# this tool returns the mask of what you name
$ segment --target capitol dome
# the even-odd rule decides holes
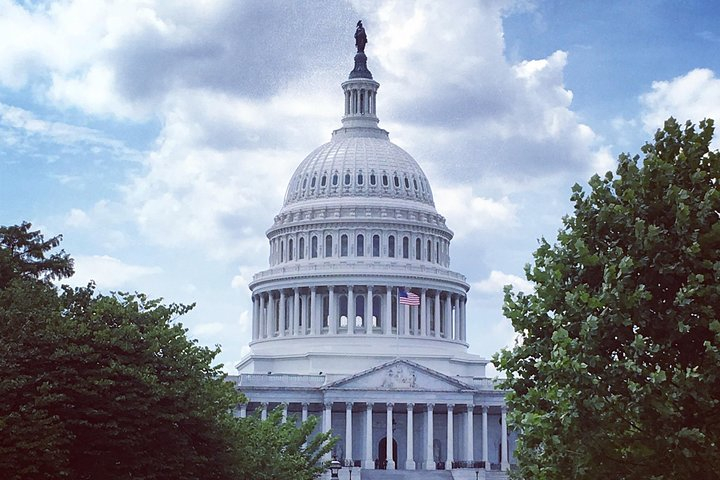
[[[450,269],[450,243],[454,233],[445,225],[445,218],[436,211],[429,181],[419,164],[405,151],[391,142],[387,131],[379,127],[376,99],[380,84],[373,79],[363,50],[357,52],[349,79],[342,83],[344,112],[341,127],[332,132],[330,141],[311,152],[299,165],[289,181],[282,207],[267,232],[270,247],[269,268],[254,275],[250,285],[253,301],[252,353],[237,365],[241,372],[280,371],[297,374],[324,372],[332,378],[356,372],[358,368],[370,368],[397,355],[441,371],[475,375],[484,368],[484,362],[467,353],[465,309],[468,285],[464,276]]]

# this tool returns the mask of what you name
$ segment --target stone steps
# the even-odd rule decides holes
[[[451,471],[437,470],[377,470],[361,469],[361,480],[454,480]]]

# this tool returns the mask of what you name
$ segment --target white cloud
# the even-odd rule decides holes
[[[487,294],[502,294],[505,285],[512,285],[515,292],[516,291],[521,291],[527,293],[531,293],[534,288],[532,283],[518,276],[511,274],[507,274],[500,271],[493,270],[487,278],[479,282],[473,283],[472,286],[473,290]]]
[[[142,277],[158,274],[162,272],[162,268],[128,264],[116,258],[105,255],[93,255],[91,256],[79,255],[74,256],[75,275],[69,279],[68,283],[77,286],[82,286],[93,280],[100,289],[110,289],[133,285]]]
[[[65,223],[69,226],[74,227],[85,227],[90,224],[90,220],[87,214],[81,209],[73,208],[66,217]]]
[[[446,217],[448,225],[454,230],[456,237],[460,238],[477,231],[484,231],[488,232],[509,228],[515,225],[517,221],[516,211],[517,207],[506,197],[496,200],[475,195],[471,187],[448,188],[435,188],[433,192],[437,209]]]
[[[641,96],[640,100],[643,106],[642,120],[645,130],[649,133],[654,133],[658,128],[662,128],[664,122],[668,117],[673,116],[681,123],[690,120],[696,123],[705,118],[711,118],[720,121],[720,81],[712,70],[706,69],[694,69],[686,74],[675,78],[669,81],[657,81],[652,83],[651,91]],[[718,143],[717,139],[713,142],[716,149]]]
[[[219,334],[225,330],[225,324],[218,322],[209,322],[205,323],[202,323],[195,325],[190,328],[190,332],[193,337],[201,338],[206,337],[211,337],[215,336]]]

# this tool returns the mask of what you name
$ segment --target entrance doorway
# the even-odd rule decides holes
[[[387,463],[387,437],[383,437],[379,442],[378,447],[378,455],[379,465],[381,469],[386,469]],[[392,441],[392,459],[394,463],[396,468],[398,468],[398,464],[397,443],[394,438]]]

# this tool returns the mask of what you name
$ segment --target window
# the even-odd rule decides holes
[[[332,243],[333,245],[332,236],[328,234],[325,238],[325,257],[331,257],[332,255]]]
[[[364,256],[364,235],[360,234],[358,234],[356,240],[356,257],[360,257]]]
[[[402,253],[403,258],[408,259],[409,257],[409,238],[407,237],[403,237],[403,241],[402,246],[403,250]]]
[[[388,256],[392,258],[393,257],[395,257],[395,237],[391,235],[391,236],[388,237]]]
[[[410,189],[410,185],[409,181],[407,177],[405,177],[404,180],[405,187],[406,189]]]
[[[307,178],[306,176],[303,180],[302,184],[302,188],[304,191],[307,185]]]
[[[373,304],[372,308],[373,312],[373,327],[381,327],[381,297],[378,295],[373,295]]]
[[[372,241],[372,253],[373,257],[379,257],[380,255],[380,239],[379,235],[374,235]]]
[[[338,303],[339,308],[340,322],[340,327],[344,327],[349,325],[348,320],[348,299],[347,295],[342,294],[344,295],[340,295]]]
[[[431,254],[431,241],[429,240],[427,240],[427,253],[426,251],[427,256],[426,260],[428,261],[432,261]]]
[[[389,180],[387,175],[385,174],[383,174],[382,181],[383,186],[386,187],[389,185]]]
[[[421,242],[420,238],[416,238],[415,247],[415,259],[417,260],[421,260],[421,251],[422,249]]]
[[[321,178],[321,187],[325,187],[327,182],[327,178],[326,175],[323,175]]]
[[[400,183],[399,178],[396,174],[394,177],[394,184],[396,188],[398,188],[400,187]]]
[[[356,326],[364,326],[365,299],[365,295],[357,295],[355,298],[355,302]]]
[[[370,176],[370,184],[371,186],[375,186],[376,184],[376,177],[374,173],[371,173]]]
[[[293,239],[289,239],[288,244],[288,260],[291,261],[293,260],[293,249],[294,243]]]
[[[311,180],[311,188],[315,188],[316,184],[316,178],[314,175]]]
[[[418,190],[418,186],[417,179],[413,178],[414,190],[416,191]]]
[[[305,242],[304,237],[299,238],[298,247],[298,259],[304,259],[305,253],[304,254],[305,246]]]
[[[336,172],[332,177],[332,186],[337,186],[338,182],[338,175]]]
[[[280,262],[283,262],[284,260],[284,241],[281,241],[280,244]]]
[[[324,328],[328,328],[329,326],[330,317],[329,312],[329,296],[327,295],[323,295],[322,304],[323,311],[322,320],[323,321],[322,325]]]
[[[439,245],[439,242],[436,242],[436,254],[435,258],[437,263],[440,263]]]
[[[351,175],[348,173],[346,173],[344,179],[344,184],[347,186],[349,186],[351,182]]]
[[[357,178],[357,184],[359,185],[363,185],[364,180],[363,175],[362,173],[358,173]]]
[[[311,258],[317,258],[318,256],[318,240],[317,236],[312,236],[311,241]]]
[[[344,257],[348,256],[348,236],[344,234],[341,236],[340,245],[340,257]]]

